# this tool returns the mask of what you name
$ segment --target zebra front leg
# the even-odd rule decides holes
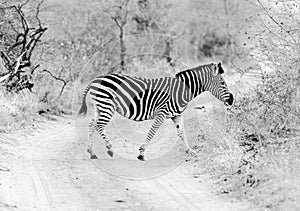
[[[93,146],[95,134],[95,129],[96,123],[95,125],[95,121],[94,119],[90,122],[89,127],[88,136],[89,142],[88,146],[87,151],[90,155],[90,158],[93,159],[97,159],[97,157],[95,153],[94,152]]]
[[[172,120],[176,126],[178,135],[181,140],[185,143],[185,151],[186,153],[191,155],[195,155],[197,153],[193,150],[192,150],[187,140],[184,126],[184,122],[182,116],[176,116],[172,118]]]
[[[159,113],[154,120],[153,124],[152,124],[150,129],[147,135],[147,136],[146,140],[144,144],[140,146],[139,150],[140,152],[139,156],[137,158],[142,161],[146,160],[145,159],[144,154],[147,146],[154,136],[159,127],[162,125],[165,120],[166,116],[164,113]]]

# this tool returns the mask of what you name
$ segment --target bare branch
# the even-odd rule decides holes
[[[129,0],[125,0],[125,2],[123,6],[122,7],[124,6],[125,8],[125,14],[121,21],[122,21],[122,25],[124,26],[126,24],[128,16],[129,10],[128,11],[128,6]]]
[[[40,8],[41,6],[44,2],[44,0],[42,0],[38,3],[35,16],[38,21],[39,25],[39,28],[42,28],[41,23],[41,21],[39,17],[38,16],[40,12]]]
[[[269,12],[266,7],[262,4],[260,0],[257,0],[257,1],[268,16],[276,25],[288,34],[290,38],[295,42],[293,43],[297,43],[298,42],[294,39],[295,38],[291,36],[289,31],[285,29],[282,25],[283,24],[281,24],[276,20],[275,19]]]
[[[61,88],[59,96],[61,96],[65,87],[67,84],[67,82],[63,79],[55,76],[49,71],[45,69],[44,68],[43,72],[48,72],[46,73],[50,74],[50,76],[56,80],[61,81],[63,84],[62,88]]]
[[[236,71],[242,75],[244,75],[249,69],[250,68],[244,69],[243,69],[239,67],[232,61],[230,63]]]
[[[9,57],[6,53],[2,51],[0,57],[1,55],[1,57],[4,61],[7,66],[10,67],[12,64],[13,63]]]
[[[30,74],[32,75],[36,69],[41,65],[39,64],[34,67],[32,69]]]
[[[115,22],[120,29],[122,29],[122,25],[119,23],[118,18],[120,17],[111,17]]]
[[[1,83],[7,80],[10,74],[8,72],[7,74],[1,77],[0,78],[0,83]]]
[[[21,9],[22,9],[22,7],[26,5],[29,1],[30,0],[26,0],[26,1],[19,5],[18,7]]]
[[[38,34],[37,38],[31,38],[30,42],[27,43],[26,48],[29,52],[28,53],[27,58],[29,61],[32,55],[32,53],[38,41],[40,41],[40,38],[47,29],[47,27],[44,28],[42,28],[38,29],[36,33],[34,34]]]
[[[14,70],[11,74],[12,75],[16,74],[18,72],[19,68],[22,63],[22,59],[24,55],[26,52],[25,50],[21,55],[17,58],[16,63]]]
[[[21,9],[23,8],[19,6],[20,7],[13,6],[13,7],[17,12],[20,16],[21,18],[21,20],[24,31],[28,31],[29,29],[28,24],[24,16],[24,14]]]
[[[18,34],[16,39],[16,43],[15,43],[11,46],[8,48],[7,53],[9,53],[16,47],[23,44],[24,46],[24,40],[25,42],[24,35],[22,34]],[[23,37],[23,40],[19,41],[18,41],[20,37]]]
[[[64,70],[64,66],[61,66],[61,70],[60,70],[58,78],[59,77],[60,78],[62,73]]]
[[[6,73],[5,75],[0,78],[0,83],[6,81],[8,78],[8,80],[13,77],[18,73],[19,68],[22,63],[22,59],[23,55],[27,52],[24,52],[17,58],[15,66],[13,71],[11,72]]]

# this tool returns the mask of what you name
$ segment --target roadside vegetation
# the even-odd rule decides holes
[[[254,209],[265,210],[300,210],[300,204],[300,156],[299,152],[300,148],[300,94],[299,25],[299,4],[295,2],[275,2],[266,5],[261,0],[256,6],[260,9],[258,14],[262,18],[257,22],[255,31],[246,33],[250,40],[256,40],[255,45],[249,47],[251,59],[249,60],[261,66],[255,74],[256,78],[246,78],[253,82],[256,86],[248,86],[242,83],[233,88],[236,93],[236,103],[226,115],[224,121],[214,121],[219,133],[214,136],[216,128],[203,127],[203,136],[199,137],[195,143],[199,147],[199,157],[195,161],[195,165],[199,167],[194,174],[207,173],[213,180],[218,193],[232,196],[239,200],[248,200]],[[210,156],[210,149],[214,149],[214,156]],[[211,119],[221,114],[215,113]]]
[[[61,1],[57,0],[31,1],[0,0],[0,133],[5,133],[25,127],[43,118],[53,119],[53,115],[71,115],[76,111],[82,90],[93,77],[111,72],[140,75],[148,77],[171,76],[181,70],[207,62],[222,61],[227,71],[228,84],[235,94],[236,101],[233,107],[225,114],[218,110],[206,118],[214,120],[212,125],[202,125],[198,132],[198,136],[193,143],[199,155],[191,162],[196,166],[195,174],[205,174],[214,181],[213,185],[218,193],[251,203],[253,208],[275,210],[300,210],[300,153],[300,18],[300,6],[298,1],[240,0],[153,1],[149,0],[128,1],[128,0],[103,1],[89,0],[85,1],[75,0]]]

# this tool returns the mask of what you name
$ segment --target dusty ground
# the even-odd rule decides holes
[[[143,162],[137,160],[138,147],[144,135],[144,130],[149,127],[149,123],[130,124],[125,120],[116,117],[110,128],[109,136],[114,138],[115,157],[111,158],[106,154],[102,143],[96,143],[96,150],[99,160],[90,160],[86,151],[86,127],[87,119],[80,120],[60,119],[58,121],[42,123],[38,126],[16,134],[1,135],[0,190],[0,210],[7,210],[243,210],[247,207],[232,202],[228,199],[216,197],[211,192],[210,187],[205,180],[200,181],[192,176],[190,164],[186,161],[186,156],[183,152],[181,143],[177,143],[176,132],[171,122],[167,122],[159,132],[157,137],[149,148],[146,155],[147,161]],[[187,121],[198,121],[191,109],[186,113]]]

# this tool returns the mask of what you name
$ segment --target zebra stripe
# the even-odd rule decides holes
[[[155,134],[157,130],[167,118],[171,118],[177,126],[178,130],[178,134],[185,143],[189,151],[190,148],[179,124],[180,120],[180,115],[185,109],[190,101],[204,91],[210,91],[215,97],[224,102],[225,105],[232,105],[233,101],[233,96],[229,91],[225,82],[221,74],[224,72],[221,63],[216,64],[215,63],[200,66],[177,73],[174,78],[168,77],[151,79],[115,74],[109,74],[105,76],[100,76],[95,78],[86,89],[83,94],[82,106],[78,114],[86,114],[87,110],[86,101],[86,95],[89,92],[94,102],[96,109],[95,119],[90,124],[90,133],[98,132],[102,136],[106,143],[109,150],[109,154],[112,156],[111,145],[109,140],[104,133],[104,129],[112,117],[115,111],[127,118],[132,120],[139,121],[155,119],[149,131],[144,145],[140,146],[140,154],[138,158],[144,160],[144,152],[147,145],[151,140]],[[94,135],[91,135],[89,148],[88,150],[93,158],[97,157],[93,152],[93,139]]]

